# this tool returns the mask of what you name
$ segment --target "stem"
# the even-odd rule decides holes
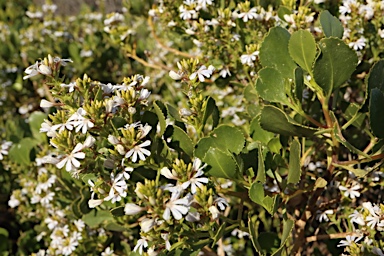
[[[161,70],[165,69],[170,71],[172,69],[164,65],[158,64],[160,65],[151,64],[137,56],[134,50],[133,53],[127,53],[127,56],[137,61],[143,65],[147,67],[148,67]]]
[[[51,103],[56,103],[50,91],[48,85],[47,87],[46,83],[43,83],[43,88],[46,95],[48,99]]]
[[[316,236],[307,237],[305,240],[307,243],[321,240],[332,239],[337,239],[344,238],[347,236],[356,236],[359,234],[355,232],[347,232],[345,233],[328,234],[314,235]]]
[[[368,158],[364,158],[355,160],[346,161],[334,162],[340,165],[352,165],[356,164],[369,162],[381,159],[384,159],[384,153],[382,153]]]
[[[153,22],[152,23],[152,19],[149,15],[148,19],[148,23],[151,29],[151,33],[153,37],[156,41],[162,48],[167,50],[170,52],[174,53],[174,54],[182,56],[188,58],[194,58],[196,57],[187,53],[185,53],[173,48],[171,48],[163,44],[158,37],[155,32],[155,28]]]

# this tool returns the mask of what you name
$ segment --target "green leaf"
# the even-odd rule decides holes
[[[319,46],[321,50],[321,53],[316,60],[314,67],[314,78],[317,83],[323,90],[326,96],[329,97],[332,92],[339,87],[348,79],[354,71],[356,67],[358,59],[356,53],[345,44],[341,39],[335,38],[327,38],[323,39],[319,42]]]
[[[265,144],[269,144],[268,143],[275,135],[272,133],[265,130],[261,128],[260,123],[260,115],[258,115],[251,121],[250,128],[250,134],[253,140],[261,142]]]
[[[210,147],[218,148],[224,151],[227,150],[233,153],[238,154],[242,151],[245,143],[245,139],[243,134],[238,128],[226,125],[221,125],[211,132],[210,137],[203,138],[199,141],[195,150],[195,156],[203,160],[204,160],[204,156]]]
[[[284,104],[288,104],[288,99],[285,92],[285,86],[286,82],[284,78],[280,72],[276,69],[267,67],[260,70],[259,73],[259,77],[256,83],[256,89],[260,96],[265,100],[272,102],[279,102]]]
[[[194,145],[192,141],[185,131],[183,131],[180,127],[176,126],[170,126],[172,127],[171,134],[172,141],[179,142],[179,145],[182,150],[191,157],[193,156]]]
[[[114,219],[112,215],[109,211],[103,210],[92,210],[91,212],[85,215],[83,215],[82,220],[91,228],[96,228],[101,224],[106,221],[113,221]]]
[[[292,13],[292,12],[291,8],[285,7],[287,6],[280,5],[280,6],[277,12],[278,16],[281,20],[285,20],[284,15],[291,15]]]
[[[155,112],[159,120],[160,130],[158,136],[160,137],[164,134],[166,126],[166,120],[165,116],[163,112],[159,106],[158,103],[160,102],[156,101],[158,102],[154,102],[153,104]]]
[[[233,127],[228,125],[222,125],[218,127],[211,133],[212,137],[216,138],[218,146],[227,149],[231,152],[237,154],[239,154],[242,150],[244,148],[245,140],[243,133],[237,127]]]
[[[302,136],[308,137],[312,136],[317,130],[313,128],[307,127],[299,124],[289,118],[283,111],[276,107],[270,105],[266,105],[262,110],[260,121],[261,127],[266,130],[272,132],[280,134],[287,136],[295,136],[304,137]]]
[[[10,159],[14,162],[21,165],[28,165],[31,163],[30,154],[32,149],[37,145],[37,141],[32,139],[33,138],[23,138],[23,139],[18,142],[20,143],[13,144],[11,148],[8,153]]]
[[[377,88],[381,90],[381,92],[384,92],[384,60],[380,60],[374,64],[371,69],[368,76],[367,80],[368,88],[369,93],[372,89]]]
[[[106,229],[109,230],[119,232],[127,231],[127,229],[123,226],[122,225],[117,223],[113,221],[108,221],[105,226]]]
[[[40,143],[42,143],[46,141],[47,139],[47,137],[45,133],[40,133],[41,124],[42,124],[47,117],[47,116],[45,113],[37,111],[34,111],[30,116],[28,120],[29,121],[30,129],[32,133],[34,139],[35,139]]]
[[[263,206],[263,201],[265,197],[264,190],[264,188],[261,182],[256,181],[254,182],[253,182],[249,190],[249,198],[254,202],[262,206]]]
[[[261,254],[261,250],[262,250],[260,245],[258,242],[258,225],[255,218],[255,220],[253,220],[250,216],[248,219],[248,227],[250,235],[251,240],[254,247],[256,251],[260,254]]]
[[[70,43],[72,44],[69,44],[68,49],[71,59],[78,65],[82,63],[81,58],[79,54],[79,50],[78,46],[74,43]]]
[[[21,117],[17,116],[15,118],[9,119],[6,121],[5,130],[7,136],[7,140],[9,140],[15,143],[15,142],[19,142],[24,136],[25,132],[28,128],[24,120],[21,119]]]
[[[300,181],[301,171],[300,161],[301,151],[300,144],[297,140],[293,140],[293,141],[290,147],[289,163],[288,178],[288,183],[292,183],[295,184]]]
[[[258,150],[258,167],[257,172],[256,181],[263,183],[266,181],[266,175],[265,171],[264,158],[262,150],[261,145],[259,145]]]
[[[272,254],[272,255],[279,249],[281,241],[280,239],[279,239],[277,234],[272,232],[261,232],[258,237],[258,242],[261,246],[261,251],[265,254],[263,255]]]
[[[121,128],[122,127],[127,124],[127,122],[124,118],[120,117],[116,116],[118,117],[113,117],[112,119],[112,123],[115,129]]]
[[[276,212],[277,208],[277,202],[278,196],[276,195],[272,196],[274,197],[267,196],[264,198],[263,203],[263,207],[267,210],[269,214],[273,215]]]
[[[353,152],[354,152],[367,158],[370,158],[370,156],[362,151],[358,149],[355,147],[344,138],[340,127],[336,118],[333,112],[330,112],[331,116],[330,114],[332,120],[334,124],[333,130],[335,137],[340,143]]]
[[[204,110],[203,118],[202,122],[204,127],[209,117],[212,116],[213,126],[214,129],[219,123],[220,114],[219,113],[218,107],[217,107],[214,99],[210,97],[207,97],[206,102],[206,106]]]
[[[222,238],[224,234],[226,226],[226,223],[223,223],[216,232],[215,236],[213,237],[213,241],[211,247],[214,247],[220,238]]]
[[[379,138],[384,138],[384,92],[377,88],[371,89],[369,105],[370,125],[372,130],[375,135]]]
[[[320,177],[318,178],[317,178],[314,186],[314,190],[318,188],[324,188],[328,183],[324,178]]]
[[[113,216],[123,216],[125,215],[124,208],[126,207],[122,206],[117,206],[119,207],[116,207],[110,210],[110,212],[111,212]]]
[[[341,39],[343,35],[344,30],[341,22],[335,17],[327,10],[320,12],[320,23],[323,31],[326,37],[337,37]]]
[[[299,104],[301,105],[303,95],[304,87],[305,89],[304,81],[304,77],[303,70],[299,67],[295,69],[295,90],[294,88],[295,95],[298,100]]]
[[[210,148],[206,154],[204,160],[207,164],[211,167],[208,172],[211,176],[221,178],[226,178],[231,179],[235,178],[236,174],[236,170],[237,170],[235,161],[233,159],[232,155],[226,152],[224,152],[217,148]]]
[[[1,228],[0,226],[0,236],[2,236],[6,238],[9,236],[9,232],[4,228]]]
[[[290,38],[288,47],[290,55],[295,62],[303,69],[312,74],[312,66],[316,56],[316,45],[315,40],[310,32],[306,30],[300,30],[293,33]]]
[[[333,163],[334,166],[338,167],[351,172],[357,176],[358,178],[362,178],[366,176],[366,175],[370,172],[363,169],[356,168],[352,166],[349,166],[341,165]]]
[[[280,248],[274,252],[271,256],[278,255],[283,251],[285,243],[286,243],[288,239],[291,235],[292,230],[294,225],[294,221],[293,221],[289,219],[283,221],[283,231],[282,236],[280,242]]]
[[[294,221],[289,219],[283,221],[283,231],[281,239],[281,241],[280,245],[282,246],[286,243],[288,238],[290,237],[291,233],[292,230],[294,225]]]
[[[183,121],[180,116],[178,110],[176,108],[169,104],[166,104],[166,107],[170,116],[172,116],[175,120],[179,122],[183,122]]]
[[[265,38],[260,48],[260,60],[263,67],[269,67],[274,68],[280,72],[283,77],[293,79],[294,74],[294,70],[297,66],[289,54],[288,49],[288,44],[290,37],[290,33],[286,29],[279,27],[273,27],[269,32]]]

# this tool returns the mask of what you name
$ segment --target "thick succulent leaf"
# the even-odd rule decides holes
[[[220,178],[234,179],[236,175],[237,171],[236,163],[235,162],[231,154],[223,151],[217,148],[210,148],[206,154],[205,155],[204,162],[205,162],[211,167],[208,172],[210,175],[215,177]]]
[[[312,136],[317,130],[313,128],[308,127],[298,124],[292,120],[281,110],[274,106],[268,105],[263,108],[261,115],[260,122],[262,128],[268,131],[280,134],[287,136],[295,136],[304,137],[302,136],[308,137]]]
[[[256,141],[263,142],[261,143],[267,144],[271,139],[275,137],[276,136],[272,133],[265,130],[261,128],[260,123],[260,115],[258,115],[251,121],[250,128],[250,134],[253,140]]]
[[[384,92],[377,88],[371,89],[369,105],[370,123],[371,128],[374,134],[379,138],[384,138]]]
[[[323,90],[325,95],[329,97],[332,92],[336,89],[340,87],[351,75],[354,71],[356,67],[358,59],[356,53],[345,44],[341,39],[335,38],[326,38],[319,41],[319,46],[321,50],[321,53],[316,60],[313,73],[314,74],[314,78],[317,83]]]
[[[160,137],[164,134],[166,126],[166,119],[164,114],[162,110],[159,105],[159,102],[154,102],[153,104],[155,112],[158,118],[160,127],[160,132],[159,130],[158,136]]]
[[[237,154],[241,152],[243,148],[245,143],[245,139],[243,134],[238,128],[226,125],[221,125],[212,132],[209,137],[204,138],[199,141],[196,149],[195,150],[195,156],[203,160],[206,153],[210,147],[214,148],[218,148],[224,151],[228,151]]]
[[[326,37],[337,37],[341,39],[343,35],[344,31],[342,24],[342,23],[327,10],[321,12],[320,17],[320,23],[323,31]]]
[[[288,183],[296,184],[300,180],[301,172],[300,160],[301,154],[301,149],[300,144],[297,140],[293,140],[293,141],[290,147],[289,163],[288,176]]]
[[[272,102],[279,102],[284,104],[288,104],[288,99],[285,92],[285,84],[286,82],[283,76],[279,71],[274,68],[267,67],[260,70],[259,73],[259,77],[256,84],[256,89],[260,96],[265,100]]]
[[[288,47],[290,55],[295,62],[303,69],[312,74],[312,66],[316,56],[316,45],[315,40],[310,32],[306,30],[300,30],[293,33],[290,38]]]
[[[179,143],[179,147],[187,154],[191,157],[193,156],[194,145],[192,141],[185,131],[183,131],[180,127],[176,126],[171,126],[171,134],[172,142],[177,142]]]
[[[283,77],[294,79],[294,70],[297,66],[289,54],[288,49],[288,44],[290,37],[290,33],[286,29],[279,27],[273,27],[269,32],[265,38],[260,48],[260,60],[263,67],[270,67],[274,68],[280,72]]]

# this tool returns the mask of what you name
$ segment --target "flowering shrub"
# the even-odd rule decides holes
[[[87,6],[76,16],[56,16],[57,7],[50,2],[40,6],[4,3],[1,10],[1,39],[4,44],[0,78],[2,82],[0,120],[1,133],[0,156],[2,186],[0,230],[0,248],[5,254],[54,255],[255,255],[384,255],[383,159],[384,117],[382,113],[384,98],[384,65],[382,39],[384,4],[380,1],[345,0],[339,3],[330,1],[272,1],[165,0],[161,1],[125,1],[120,12],[91,12]]]

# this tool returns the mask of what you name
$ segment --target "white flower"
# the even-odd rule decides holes
[[[96,140],[93,136],[89,135],[86,139],[83,144],[84,148],[89,148],[93,146],[96,141]]]
[[[40,107],[43,108],[49,108],[55,106],[56,104],[51,102],[44,99],[42,99],[40,103]]]
[[[62,255],[70,255],[75,251],[77,246],[79,245],[78,240],[76,237],[72,236],[70,237],[68,237],[63,240],[61,250],[62,251]]]
[[[197,0],[198,5],[200,6],[205,10],[207,7],[207,5],[213,5],[214,0]]]
[[[360,213],[356,210],[355,209],[353,213],[349,215],[350,221],[352,224],[353,222],[363,226],[365,225],[364,216],[362,213]]]
[[[104,197],[104,201],[109,201],[110,199],[112,203],[114,203],[120,201],[122,197],[126,197],[127,195],[127,191],[126,191],[128,187],[125,180],[124,181],[124,177],[123,173],[120,173],[116,175],[116,177],[115,178],[113,173],[111,173],[111,177],[112,185],[109,194],[105,199]]]
[[[152,229],[155,225],[156,224],[156,220],[155,219],[145,218],[140,222],[140,224],[141,230],[145,233],[146,233]]]
[[[360,197],[360,192],[356,191],[359,190],[361,188],[359,184],[357,184],[351,187],[352,188],[347,188],[341,185],[339,186],[339,190],[341,191],[345,191],[344,194],[344,196],[349,197],[352,199],[354,199]]]
[[[101,253],[101,256],[106,256],[113,255],[113,251],[114,252],[110,247],[106,247],[108,248],[105,248],[104,252]]]
[[[199,187],[199,188],[204,185],[201,183],[208,183],[208,178],[204,177],[200,177],[205,173],[201,170],[207,166],[205,163],[201,168],[200,166],[202,163],[200,159],[196,158],[193,163],[193,165],[192,169],[195,173],[194,174],[190,179],[190,180],[183,183],[182,185],[183,189],[185,189],[189,187],[190,184],[191,186],[191,190],[192,194],[195,194],[196,192],[196,188]]]
[[[46,132],[48,137],[56,137],[57,133],[56,132],[56,128],[57,130],[56,126],[52,126],[52,123],[46,119],[44,119],[44,121],[41,125],[41,127],[39,131],[42,132],[40,133]]]
[[[329,209],[323,212],[319,211],[317,211],[317,213],[316,219],[320,220],[318,221],[320,222],[324,222],[322,221],[328,222],[329,220],[329,219],[327,215],[333,214],[333,210],[331,209]]]
[[[205,81],[205,77],[208,78],[210,77],[215,69],[211,64],[208,68],[204,65],[202,65],[196,72],[192,73],[189,77],[190,80],[192,80],[196,78],[197,75],[198,77],[200,82],[204,82]]]
[[[366,43],[365,45],[366,39],[363,37],[359,38],[356,42],[351,42],[349,43],[349,47],[353,48],[356,51],[361,50],[365,47]]]
[[[362,236],[358,237],[356,236],[352,236],[348,235],[347,237],[346,235],[346,240],[341,240],[337,246],[338,247],[346,246],[350,246],[355,243],[356,243],[364,237]]]
[[[214,201],[214,203],[216,203],[222,211],[225,210],[225,209],[228,205],[228,203],[226,199],[221,197],[217,197]]]
[[[104,20],[104,24],[105,26],[109,26],[120,22],[124,20],[124,16],[122,14],[118,13],[112,13],[109,18]]]
[[[23,77],[23,80],[25,80],[31,77],[35,76],[39,74],[43,74],[44,75],[49,76],[53,73],[52,72],[51,68],[45,65],[40,63],[41,62],[36,62],[36,63],[30,66],[24,71],[27,75]]]
[[[169,241],[169,233],[162,233],[161,236],[164,240],[165,242],[165,246],[166,250],[170,250],[171,246],[171,245]]]
[[[141,101],[148,99],[149,95],[150,97],[151,92],[147,89],[142,89],[140,92],[140,94],[138,100]]]
[[[16,198],[14,194],[12,194],[9,201],[8,202],[9,207],[14,208],[18,206],[19,204],[20,206],[20,201]]]
[[[85,153],[79,151],[83,149],[83,144],[79,143],[78,143],[70,154],[63,158],[60,162],[56,164],[56,167],[60,169],[64,167],[65,164],[66,168],[66,171],[71,172],[69,171],[75,170],[75,169],[80,167],[80,162],[76,159],[84,159],[85,157]]]
[[[76,84],[76,82],[72,82],[68,84],[65,84],[63,83],[59,85],[64,88],[69,88],[69,92],[73,92],[75,88]]]
[[[143,249],[148,247],[148,243],[146,239],[144,238],[142,238],[138,240],[136,245],[133,250],[135,253],[138,249],[138,252],[141,256],[143,253]]]
[[[74,223],[78,231],[81,232],[84,228],[85,227],[85,223],[80,219],[76,220],[75,219]]]
[[[74,63],[73,62],[71,59],[62,59],[59,57],[54,57],[53,62],[57,64],[59,64],[63,66],[66,66],[67,64],[66,62]]]
[[[166,208],[163,214],[163,219],[165,220],[169,220],[170,218],[170,214],[171,212],[173,216],[176,220],[180,220],[189,210],[188,206],[189,202],[187,198],[184,198],[186,197],[180,199],[178,198],[180,194],[178,193],[173,193],[170,200],[166,203]]]
[[[249,233],[236,228],[237,229],[234,229],[231,233],[232,236],[236,236],[241,239],[245,237],[246,236],[250,237],[249,236]]]
[[[251,8],[248,12],[245,12],[238,14],[237,18],[242,18],[244,22],[248,22],[248,20],[255,19],[259,20],[259,14],[256,13],[256,11],[257,11],[255,7]]]
[[[216,206],[213,205],[209,207],[209,211],[211,212],[212,216],[213,219],[217,219],[220,213]]]
[[[144,208],[132,203],[127,203],[125,206],[124,211],[126,215],[134,215],[139,213],[145,209],[146,208]]]
[[[168,168],[167,167],[163,167],[160,171],[160,173],[164,176],[169,179],[178,180],[178,176],[176,172],[172,169],[172,171]]]
[[[254,66],[254,63],[253,63],[256,59],[259,53],[259,51],[256,51],[252,53],[248,55],[248,54],[241,55],[240,59],[243,65],[244,64],[245,64],[252,67]]]
[[[196,18],[197,16],[197,14],[195,10],[189,10],[184,7],[184,5],[181,5],[179,8],[180,14],[181,15],[179,15],[181,19],[185,20],[189,20],[193,18]]]
[[[3,141],[0,148],[0,160],[3,160],[3,155],[8,155],[8,152],[13,143],[9,141]]]
[[[136,146],[135,146],[131,149],[125,154],[125,158],[128,158],[132,156],[132,162],[136,162],[139,155],[140,160],[145,161],[146,157],[144,156],[150,156],[151,154],[152,153],[148,150],[143,147],[145,147],[150,145],[152,141],[148,140]]]
[[[222,69],[219,73],[221,77],[226,78],[227,76],[231,76],[231,75],[230,71],[228,67],[226,67]]]
[[[176,72],[172,70],[169,72],[169,76],[174,80],[179,80],[183,77],[181,73],[180,72]]]
[[[87,131],[89,129],[95,126],[94,125],[89,119],[88,119],[84,117],[87,113],[83,108],[79,108],[68,120],[68,122],[72,124],[77,129],[74,131],[79,132],[81,128],[83,134],[85,134]]]

